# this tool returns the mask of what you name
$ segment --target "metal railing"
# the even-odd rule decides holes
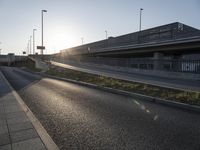
[[[96,57],[72,58],[67,58],[69,59],[63,58],[59,58],[53,57],[52,60],[59,62],[66,63],[69,61],[74,62],[78,62],[94,64],[112,66],[119,67],[123,67],[136,69],[141,70],[157,70],[161,71],[178,72],[184,72],[200,74],[200,60],[195,60],[175,59],[163,59],[143,58],[110,58],[100,57]]]

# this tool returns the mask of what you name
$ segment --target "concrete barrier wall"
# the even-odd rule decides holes
[[[45,71],[48,70],[48,64],[45,62],[39,57],[40,58],[34,57],[34,58],[30,56],[29,55],[29,59],[30,59],[35,62],[35,67],[37,68]],[[47,56],[46,59],[48,58]]]
[[[27,57],[28,56],[19,56],[11,55],[13,56],[5,55],[0,55],[0,64],[9,65],[16,62],[26,61]]]
[[[77,66],[75,65],[81,66],[96,67],[105,69],[118,71],[123,72],[131,73],[136,74],[140,74],[154,76],[170,78],[177,79],[175,78],[190,79],[200,80],[200,74],[189,73],[181,72],[172,72],[164,71],[154,70],[136,69],[128,67],[112,66],[100,64],[90,63],[79,61],[74,61],[59,59],[51,59],[54,61],[67,64]]]

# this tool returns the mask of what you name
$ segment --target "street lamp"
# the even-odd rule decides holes
[[[47,12],[47,10],[43,10],[41,11],[42,19],[42,36],[41,41],[42,39],[42,44],[41,47],[42,45],[41,53],[43,56],[43,13],[46,12]]]
[[[35,53],[35,31],[38,29],[33,29],[33,56]]]
[[[108,38],[108,34],[107,30],[105,30],[106,36],[106,40]]]
[[[31,43],[32,35],[31,37],[30,35],[30,55],[32,50]]]
[[[83,37],[81,38],[82,44],[83,46],[83,42],[84,38]]]
[[[0,49],[0,56],[1,54],[1,50],[3,49]],[[1,41],[0,43],[1,45]]]
[[[29,41],[28,39],[27,48],[27,55],[29,55]]]
[[[140,20],[139,31],[141,31],[141,27],[142,15],[143,8],[140,8]]]

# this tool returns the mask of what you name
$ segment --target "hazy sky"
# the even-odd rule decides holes
[[[85,38],[83,43],[87,43],[100,40],[105,39],[105,30],[108,30],[108,36],[116,36],[137,31],[139,27],[139,9],[143,7],[142,22],[142,29],[145,29],[178,21],[197,28],[200,29],[200,0],[0,0],[0,50],[2,47],[2,53],[6,54],[10,52],[20,54],[27,49],[27,44],[34,27],[37,29],[36,36],[36,45],[41,45],[41,10],[45,8],[48,12],[44,14],[44,44],[46,47],[45,53],[53,53],[66,48],[79,45],[81,44],[81,37]]]

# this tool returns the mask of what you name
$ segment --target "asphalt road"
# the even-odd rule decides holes
[[[38,75],[36,75],[22,71],[16,68],[2,68],[3,73],[11,84],[17,91],[48,132],[60,149],[70,149],[74,150],[78,149],[83,150],[93,150],[97,149],[102,150],[109,150],[113,149],[118,150],[200,150],[200,114],[182,110],[136,99],[126,96],[119,95],[66,82],[48,78],[43,78]]]
[[[132,73],[118,70],[114,70],[111,68],[105,68],[102,66],[93,64],[87,65],[83,63],[79,64],[77,63],[65,64],[51,61],[52,64],[60,67],[67,68],[80,71],[86,72],[94,74],[106,76],[124,80],[136,82],[145,83],[158,86],[164,87],[177,89],[191,91],[195,91],[200,92],[200,80],[186,79],[165,77],[149,75],[142,74],[136,73]]]

